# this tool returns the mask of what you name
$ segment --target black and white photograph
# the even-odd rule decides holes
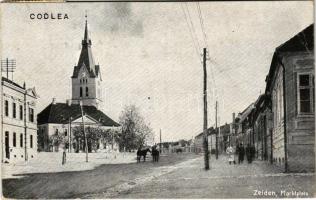
[[[1,197],[5,199],[253,199],[316,198],[315,169],[315,124],[314,1],[201,1],[179,2],[110,2],[10,3],[3,1],[0,6],[1,102]]]

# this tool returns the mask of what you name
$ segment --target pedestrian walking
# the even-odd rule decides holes
[[[226,150],[226,152],[228,156],[228,159],[230,166],[232,162],[235,164],[236,164],[235,159],[235,154],[234,156],[235,153],[234,148],[231,146],[229,146]]]
[[[241,142],[238,148],[238,164],[243,163],[244,158],[245,150],[242,144]]]
[[[247,160],[249,164],[252,162],[252,155],[253,157],[252,152],[252,146],[251,148],[250,144],[247,144],[246,150],[246,154]]]

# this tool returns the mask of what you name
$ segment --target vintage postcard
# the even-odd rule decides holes
[[[314,7],[312,1],[274,1],[158,2],[79,2],[47,3],[11,3],[5,1],[1,5],[0,21],[1,81],[1,184],[2,199],[104,199],[113,198],[150,199],[179,198],[184,199],[305,198],[315,198],[315,122]]]

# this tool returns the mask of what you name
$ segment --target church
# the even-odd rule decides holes
[[[99,109],[102,102],[102,80],[100,66],[95,64],[93,57],[91,48],[92,44],[88,31],[88,24],[86,18],[85,25],[84,38],[82,41],[82,47],[78,63],[73,69],[73,73],[71,77],[72,81],[72,98],[63,103],[57,103],[54,97],[52,102],[38,114],[37,118],[38,132],[38,147],[39,151],[59,151],[67,149],[68,152],[82,152],[85,148],[84,140],[76,138],[76,134],[74,130],[77,130],[84,125],[86,129],[90,130],[91,129],[98,131],[103,130],[105,132],[109,133],[107,139],[101,137],[97,143],[96,147],[98,151],[107,150],[114,151],[118,151],[118,146],[115,141],[115,136],[120,130],[120,125],[109,117]],[[88,148],[91,152],[91,148],[88,142]]]

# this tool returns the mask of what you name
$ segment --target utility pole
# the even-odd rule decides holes
[[[68,152],[71,153],[72,149],[71,151],[72,147],[72,140],[71,136],[72,138],[71,133],[72,129],[71,131],[71,125],[72,117],[70,117],[69,120],[69,129],[68,142],[69,146],[68,147]]]
[[[204,73],[203,86],[204,84],[203,91],[204,109],[204,113],[203,134],[203,142],[204,154],[204,158],[205,170],[209,170],[209,157],[208,142],[207,119],[207,79],[206,60],[206,48],[203,48],[203,69]]]
[[[82,106],[83,102],[81,101],[80,100],[80,105],[82,117],[83,129],[85,140],[85,146],[86,158],[86,162],[88,162],[88,149],[87,138],[85,130],[84,116],[83,109],[83,104]]]
[[[25,151],[24,153],[25,161],[28,161],[27,143],[27,123],[26,119],[27,103],[27,96],[26,96],[27,94],[26,85],[24,81],[23,87],[25,91],[24,92],[24,121],[23,119],[24,123],[24,151]]]
[[[0,98],[1,98],[0,101],[1,103],[0,108],[1,124],[0,129],[1,129],[0,131],[1,137],[0,141],[1,139],[1,147],[2,145],[1,149],[2,147],[1,152],[1,164],[3,161],[3,155],[4,157],[3,153],[4,151],[3,146],[4,148],[3,139],[3,116],[4,118],[3,113],[3,88],[2,73],[2,65],[0,68],[0,72],[1,78],[0,76],[1,84],[0,82],[1,86],[0,84],[1,88],[0,93],[1,97]]]
[[[7,79],[9,79],[9,61],[7,57],[6,62],[7,70],[6,68],[7,75]]]
[[[215,123],[216,137],[216,159],[218,159],[218,136],[217,121],[217,113],[218,107],[218,103],[216,100],[215,111],[216,109],[215,118]]]
[[[160,130],[160,141],[159,146],[160,154],[162,151],[162,145],[161,132],[161,128]]]

